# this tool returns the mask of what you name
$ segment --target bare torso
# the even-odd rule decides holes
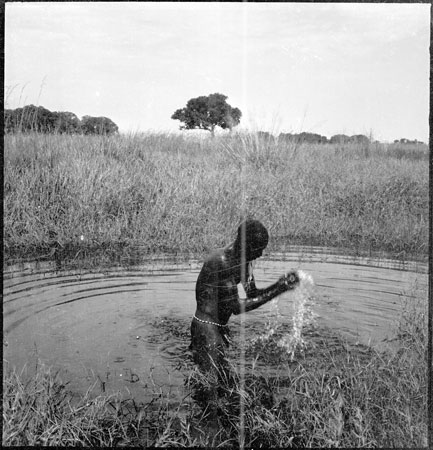
[[[257,308],[289,289],[293,289],[299,281],[298,277],[293,273],[283,276],[274,284],[264,289],[257,289],[253,275],[249,268],[250,262],[262,255],[262,249],[250,251],[242,261],[232,244],[227,247],[216,250],[205,261],[196,283],[196,309],[191,326],[191,348],[196,363],[203,368],[209,368],[212,360],[217,366],[224,363],[225,349],[229,343],[229,334],[227,324],[232,314],[240,314]],[[238,283],[243,285],[246,295],[246,299],[240,299],[238,293]]]
[[[243,282],[245,291],[251,295],[255,290],[254,280],[251,276],[248,281],[248,262],[240,263],[235,256],[231,246],[214,251],[205,261],[196,283],[196,299],[197,305],[195,315],[191,327],[192,340],[191,345],[196,362],[202,366],[208,364],[207,356],[211,356],[214,361],[220,364],[224,353],[224,349],[228,344],[228,331],[227,324],[232,314],[236,314],[240,312],[241,305],[238,293],[238,284]]]
[[[242,282],[248,297],[254,294],[255,288],[253,277],[248,280],[248,262],[240,263],[234,256],[231,247],[216,250],[205,262],[197,280],[196,289],[196,298],[197,304],[196,315],[199,319],[212,321],[224,325],[227,323],[231,315],[239,312],[240,304],[237,285]]]

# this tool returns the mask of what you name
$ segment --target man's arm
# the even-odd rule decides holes
[[[270,301],[279,295],[291,289],[293,289],[299,284],[299,275],[295,272],[291,272],[281,277],[278,281],[267,288],[258,290],[254,285],[256,296],[251,299],[247,293],[248,299],[240,299],[232,305],[232,313],[236,315],[244,311],[247,312],[255,309]]]
[[[244,290],[247,296],[247,299],[253,298],[257,298],[260,294],[260,290],[256,287],[254,277],[251,273],[246,282],[243,284]]]

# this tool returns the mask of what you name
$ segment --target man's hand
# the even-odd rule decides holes
[[[281,277],[278,281],[279,285],[285,288],[285,290],[294,289],[299,282],[299,277],[297,272],[296,271],[292,271],[287,273]]]

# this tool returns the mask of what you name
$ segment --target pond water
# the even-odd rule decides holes
[[[146,401],[162,392],[174,401],[181,395],[185,379],[194,367],[188,350],[191,318],[195,311],[195,283],[201,267],[201,260],[173,261],[163,257],[99,268],[51,262],[20,261],[4,267],[3,316],[3,358],[19,370],[25,365],[30,372],[41,362],[60,370],[63,379],[70,381],[69,387],[75,392],[84,394],[92,384],[95,394],[120,391],[126,396],[132,396],[138,401]],[[274,282],[284,273],[291,269],[301,270],[310,281],[307,290],[286,293],[280,298],[242,317],[234,315],[229,322],[235,343],[231,355],[236,361],[241,321],[245,326],[245,335],[250,346],[267,341],[271,335],[279,333],[278,342],[282,349],[285,345],[295,360],[297,350],[288,344],[295,337],[300,344],[299,351],[314,344],[315,339],[327,340],[326,345],[333,347],[337,333],[351,345],[365,345],[381,348],[391,345],[402,304],[414,298],[427,298],[427,264],[417,262],[400,262],[387,259],[347,256],[325,249],[297,248],[291,253],[271,253],[255,262],[254,273],[258,287],[264,287]]]

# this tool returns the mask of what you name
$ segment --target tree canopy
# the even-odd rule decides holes
[[[186,107],[176,110],[171,118],[184,123],[180,126],[180,130],[201,129],[209,131],[214,135],[215,126],[219,126],[223,129],[231,129],[239,124],[242,113],[238,108],[230,106],[226,101],[228,97],[222,94],[216,93],[208,95],[190,99],[187,103]]]
[[[85,134],[112,134],[118,132],[118,127],[111,119],[104,117],[98,117],[84,116],[81,121],[73,112],[53,112],[41,106],[27,105],[22,108],[8,109],[4,109],[4,129],[5,133],[23,132],[29,132],[34,131],[42,133],[49,133],[72,134],[76,133]]]
[[[112,134],[118,132],[118,128],[116,124],[110,119],[105,117],[101,117],[83,116],[81,123],[81,129],[84,134]]]

